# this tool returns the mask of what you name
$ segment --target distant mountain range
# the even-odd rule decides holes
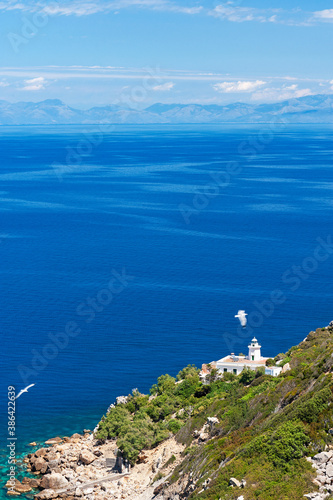
[[[61,124],[98,124],[102,123],[127,124],[153,124],[210,123],[214,124],[223,123],[265,123],[280,119],[288,123],[333,123],[333,94],[328,95],[320,95],[308,96],[270,104],[249,104],[237,102],[229,105],[172,104],[155,104],[143,110],[128,109],[115,105],[96,107],[86,110],[81,110],[70,107],[60,100],[46,100],[38,103],[26,102],[10,103],[6,101],[0,101],[0,125]]]

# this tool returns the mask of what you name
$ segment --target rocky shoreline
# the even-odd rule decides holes
[[[6,482],[7,495],[14,497],[23,494],[34,495],[35,500],[44,500],[60,498],[71,500],[78,498],[84,498],[90,500],[122,499],[143,500],[152,498],[157,491],[160,484],[165,482],[170,474],[181,461],[181,455],[185,447],[177,442],[174,438],[170,438],[151,450],[144,451],[140,456],[137,464],[131,469],[128,465],[122,466],[121,472],[117,472],[113,469],[117,463],[117,446],[116,441],[108,441],[104,443],[94,438],[93,434],[89,431],[81,435],[76,433],[70,437],[56,438],[46,441],[46,447],[39,448],[33,453],[28,454],[24,461],[28,471],[33,477],[25,477],[20,481]]]
[[[82,434],[74,434],[70,437],[54,438],[45,442],[45,446],[27,455],[24,461],[27,470],[33,477],[26,476],[20,481],[16,480],[14,485],[11,481],[6,482],[7,495],[12,497],[26,495],[37,500],[61,499],[74,500],[78,499],[97,500],[150,500],[156,497],[166,500],[187,497],[195,486],[194,478],[186,474],[171,486],[168,479],[183,459],[184,445],[178,443],[174,437],[169,438],[154,449],[143,451],[133,469],[127,464],[122,465],[120,471],[116,472],[118,450],[116,440],[104,442],[98,441],[90,431],[86,431]],[[333,450],[329,449],[307,459],[317,471],[317,476],[313,482],[319,487],[320,491],[304,495],[310,500],[324,500],[333,493]],[[203,443],[210,439],[210,432],[217,422],[217,418],[209,418],[206,424],[199,430],[195,430],[193,435],[197,444]],[[229,485],[239,490],[247,483],[231,477]],[[244,495],[239,495],[237,500],[244,500]],[[204,489],[209,485],[204,484]]]

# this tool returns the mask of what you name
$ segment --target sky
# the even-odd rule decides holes
[[[0,99],[12,102],[60,99],[69,105],[83,108],[113,104],[144,108],[154,103],[184,103],[225,104],[238,101],[255,103],[272,102],[321,93],[333,93],[332,57],[333,41],[333,7],[328,0],[239,0],[223,2],[216,0],[87,0],[59,0],[39,2],[34,0],[0,0]]]

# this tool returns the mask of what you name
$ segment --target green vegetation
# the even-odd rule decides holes
[[[177,380],[169,375],[163,375],[159,377],[157,383],[151,388],[150,397],[135,391],[128,397],[128,403],[118,405],[109,412],[106,417],[103,417],[99,425],[96,437],[103,440],[114,438],[118,438],[118,445],[127,459],[134,465],[141,450],[153,448],[173,434],[177,434],[192,411],[191,406],[206,395],[207,389],[199,382],[198,369],[193,365],[189,365],[178,373]]]
[[[168,479],[172,483],[191,474],[196,488],[188,492],[188,499],[205,500],[235,500],[242,494],[245,500],[290,500],[301,500],[305,494],[319,489],[311,482],[316,474],[304,457],[315,454],[333,444],[332,435],[328,432],[333,426],[333,381],[331,372],[333,368],[333,329],[320,329],[310,333],[300,345],[292,347],[287,354],[279,354],[275,359],[290,364],[290,370],[276,378],[264,375],[262,370],[257,371],[245,370],[238,376],[226,372],[221,379],[213,370],[208,385],[202,385],[198,376],[198,369],[191,365],[185,368],[174,378],[168,375],[161,376],[151,390],[150,397],[136,392],[129,396],[127,403],[115,407],[101,420],[97,435],[100,439],[118,438],[118,446],[133,464],[142,449],[154,447],[173,433],[179,442],[185,445],[182,462]],[[193,437],[194,431],[202,428],[208,417],[217,417],[220,422],[211,429],[208,441],[201,443]],[[241,490],[229,486],[230,477],[246,480],[246,486]],[[203,483],[210,477],[209,487],[203,490]]]

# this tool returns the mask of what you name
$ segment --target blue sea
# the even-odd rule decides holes
[[[0,243],[1,305],[0,309],[2,441],[1,465],[4,476],[7,470],[7,425],[4,416],[7,406],[7,386],[14,386],[17,392],[28,384],[36,384],[16,402],[17,455],[26,452],[28,443],[93,428],[116,396],[130,393],[134,387],[144,392],[164,373],[175,374],[189,363],[200,364],[218,359],[231,352],[247,352],[247,346],[254,334],[261,344],[263,356],[272,356],[300,342],[310,330],[327,325],[333,318],[333,292],[332,288],[333,128],[329,126],[191,126],[41,127],[1,127],[0,195],[1,211]],[[235,317],[239,308],[246,310],[251,324],[242,332]]]

